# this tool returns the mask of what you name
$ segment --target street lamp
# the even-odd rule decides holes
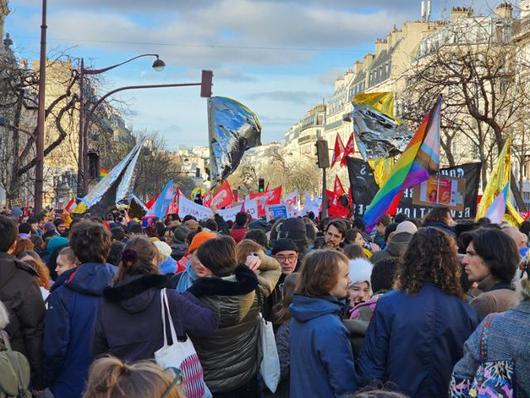
[[[156,58],[151,67],[156,71],[162,71],[165,66],[165,62],[159,58],[159,55],[154,53],[146,53],[131,58],[120,63],[99,69],[88,69],[84,67],[84,58],[80,58],[79,71],[80,103],[79,128],[78,164],[78,180],[77,195],[78,197],[86,194],[87,183],[86,168],[86,162],[88,150],[88,139],[86,134],[88,130],[85,126],[85,114],[84,91],[84,79],[85,75],[95,75],[100,74],[118,67],[142,57],[154,57]]]

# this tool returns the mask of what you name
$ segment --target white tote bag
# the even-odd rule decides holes
[[[164,339],[164,345],[154,353],[156,363],[163,368],[176,368],[181,372],[183,379],[181,388],[187,398],[211,398],[212,396],[204,381],[204,373],[195,349],[190,339],[186,335],[186,341],[182,342],[178,341],[175,329],[169,307],[167,296],[166,289],[161,289],[161,309]],[[172,344],[168,345],[166,325],[166,319],[169,320],[170,329]]]
[[[262,357],[262,360],[260,366],[260,373],[263,380],[266,385],[272,393],[275,393],[280,379],[280,363],[273,329],[272,322],[267,322],[260,312],[259,317],[259,321]]]

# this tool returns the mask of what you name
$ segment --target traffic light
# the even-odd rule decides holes
[[[265,183],[264,178],[259,178],[258,181],[258,192],[264,192],[265,190]]]
[[[201,87],[201,92],[200,96],[204,98],[210,98],[212,95],[212,86],[213,72],[209,70],[202,70]]]
[[[319,168],[328,168],[330,165],[328,148],[328,144],[327,140],[322,139],[318,139],[315,144],[315,145],[317,149],[317,163]]]

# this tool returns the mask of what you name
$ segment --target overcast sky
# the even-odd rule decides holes
[[[104,74],[100,94],[124,85],[191,82],[200,82],[200,69],[214,70],[214,95],[231,97],[244,103],[257,113],[263,124],[262,139],[264,143],[281,140],[287,128],[301,118],[312,105],[320,103],[333,93],[333,81],[368,51],[372,51],[376,37],[385,37],[392,26],[420,18],[420,0],[194,0],[48,0],[48,56],[65,53],[75,57],[85,57],[85,67],[102,68],[143,53],[158,53],[168,66],[161,72],[152,71],[150,59],[140,59]],[[161,133],[170,148],[207,144],[206,100],[199,97],[199,87],[130,91],[115,97],[125,103],[130,111],[125,117],[126,123],[135,129]],[[39,0],[8,0],[11,13],[7,18],[5,31],[11,34],[17,56],[31,60],[38,59],[41,9]],[[447,18],[453,5],[470,5],[485,13],[499,2],[491,0],[433,0],[433,18]]]

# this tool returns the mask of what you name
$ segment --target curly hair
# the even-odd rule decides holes
[[[70,246],[73,250],[76,256],[82,264],[90,262],[95,263],[105,263],[111,246],[111,234],[104,228],[102,224],[92,221],[86,220],[75,224],[70,233]]]
[[[461,268],[458,264],[456,243],[448,234],[436,228],[431,227],[419,228],[412,238],[406,251],[399,262],[395,282],[395,288],[404,290],[407,294],[414,294],[420,291],[426,283],[433,283],[445,292],[463,299],[464,295],[460,282],[460,278]]]

